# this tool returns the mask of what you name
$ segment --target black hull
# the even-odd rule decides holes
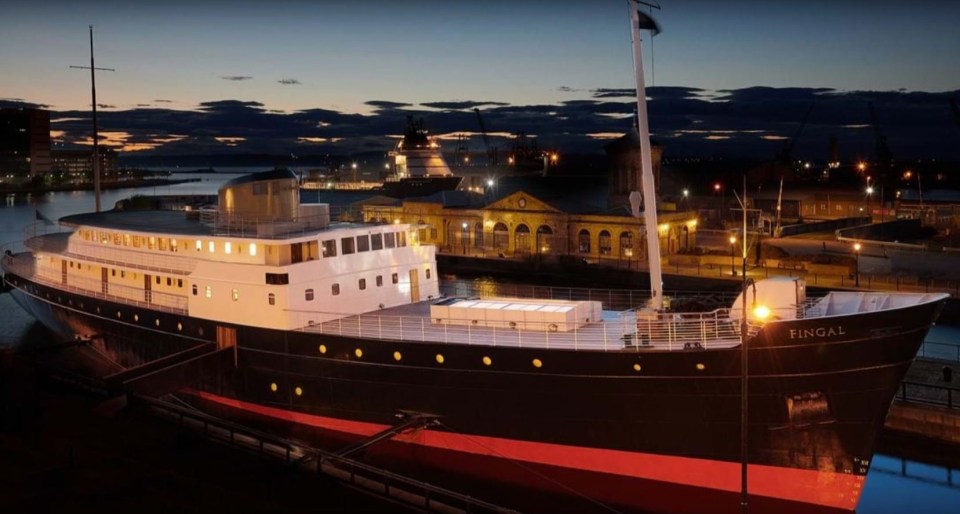
[[[716,512],[736,511],[739,484],[740,356],[739,349],[660,352],[629,350],[602,352],[364,340],[313,333],[237,327],[237,367],[227,374],[207,379],[189,394],[194,401],[222,413],[336,449],[396,423],[396,412],[403,410],[439,415],[442,425],[371,448],[368,456],[424,474],[452,471],[463,477],[494,481],[509,489],[523,482],[524,474],[509,473],[503,464],[519,462],[550,478],[523,485],[562,494],[567,486],[620,508],[701,513],[706,505],[716,505]],[[788,509],[853,510],[887,411],[899,383],[942,305],[941,301],[890,311],[768,325],[750,344],[749,418],[751,491],[778,513]],[[12,277],[15,299],[48,326],[66,336],[97,334],[92,342],[122,365],[131,366],[216,338],[216,323],[74,295]],[[648,494],[621,494],[625,485]]]

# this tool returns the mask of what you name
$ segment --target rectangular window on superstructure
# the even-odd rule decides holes
[[[119,233],[113,233],[112,236],[113,244],[118,246],[122,244],[122,235]]]
[[[131,246],[132,238],[130,234],[124,234],[123,237],[123,246]]]
[[[157,285],[161,284],[161,278],[160,276],[156,276],[155,279]]]
[[[239,295],[238,289],[234,288],[233,290],[232,288],[232,301],[238,301]]]
[[[198,294],[198,286],[195,284],[193,284],[192,287],[192,294],[195,296],[199,295]]]
[[[430,229],[430,239],[435,242],[438,238],[438,230],[435,226]],[[398,234],[401,239],[405,239],[405,237],[402,232]],[[399,244],[398,246],[406,246],[404,242],[403,244]]]
[[[132,243],[133,247],[138,248],[142,247],[142,237],[138,235],[134,235]]]
[[[269,293],[268,296],[268,304],[271,305],[275,305],[276,302],[274,293]]]
[[[202,241],[200,240],[196,240],[195,245],[196,251],[199,252],[202,250]]]
[[[156,245],[156,237],[152,236],[151,235],[148,239],[148,249],[155,249]]]
[[[360,279],[359,280],[359,289],[361,290],[365,290],[366,288],[366,279],[364,278]]]
[[[371,240],[371,249],[376,251],[383,249],[383,234],[373,234],[370,236]]]
[[[395,248],[396,244],[395,233],[391,232],[388,232],[384,234],[385,245],[387,249]]]
[[[332,295],[336,296],[340,294],[340,286],[338,283],[334,283],[333,285],[332,283],[331,289]]]
[[[398,284],[398,275],[397,273],[393,273],[392,276],[392,283],[394,284]]]
[[[257,255],[257,247],[256,243],[250,243],[249,246],[249,253],[252,257]]]
[[[370,250],[370,241],[368,235],[362,235],[356,237],[357,244],[357,248],[358,252],[366,252]]]
[[[160,251],[167,251],[168,249],[168,240],[167,238],[162,237],[158,239],[159,245],[158,247]]]
[[[231,254],[232,252],[232,243],[230,242],[225,242],[224,245],[224,252],[227,254]]]
[[[265,283],[269,285],[284,285],[289,284],[289,275],[286,273],[265,273]]]
[[[211,286],[207,285],[209,286],[205,286],[205,297],[209,299],[210,298],[212,298],[212,286]]]
[[[406,237],[406,233],[401,231],[397,233],[397,247],[403,247],[407,246]],[[432,239],[436,240],[436,230],[435,227],[432,231]]]
[[[383,279],[382,275],[378,275],[377,277],[376,275],[376,285],[377,287],[381,287],[383,284]]]
[[[425,273],[426,279],[430,279],[431,277],[431,272],[430,268],[426,268],[426,272]]]
[[[177,252],[179,251],[177,239],[172,239],[171,242],[171,246],[170,250],[173,252]]]
[[[322,250],[322,257],[326,258],[329,257],[334,257],[337,255],[336,244],[336,240],[325,240],[321,242]]]
[[[171,277],[167,277],[166,283],[167,281],[167,286],[172,286],[172,279]]]
[[[314,299],[314,289],[306,289],[305,292],[305,300],[308,301],[313,301]]]
[[[209,241],[208,244],[208,249],[210,253],[214,253],[215,252],[216,244],[214,241]]]
[[[341,249],[343,255],[347,255],[355,253],[355,239],[352,237],[341,238]]]
[[[116,276],[116,269],[111,269],[111,276],[114,277]]]

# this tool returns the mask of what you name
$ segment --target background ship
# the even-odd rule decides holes
[[[408,123],[403,137],[394,151],[389,154],[394,160],[394,175],[387,178],[379,189],[384,195],[399,198],[427,196],[440,191],[456,190],[463,178],[454,175],[442,156],[439,142],[435,138],[431,138],[423,126],[423,120],[414,120],[412,116],[408,116]]]

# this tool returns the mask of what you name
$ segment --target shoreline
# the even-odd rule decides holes
[[[194,182],[200,182],[201,178],[186,178],[182,179],[145,179],[105,183],[101,184],[101,191],[120,189],[165,186]],[[92,183],[83,183],[85,184],[63,186],[41,187],[12,188],[8,187],[0,187],[0,194],[7,195],[22,195],[43,194],[55,192],[93,191],[94,187]]]

